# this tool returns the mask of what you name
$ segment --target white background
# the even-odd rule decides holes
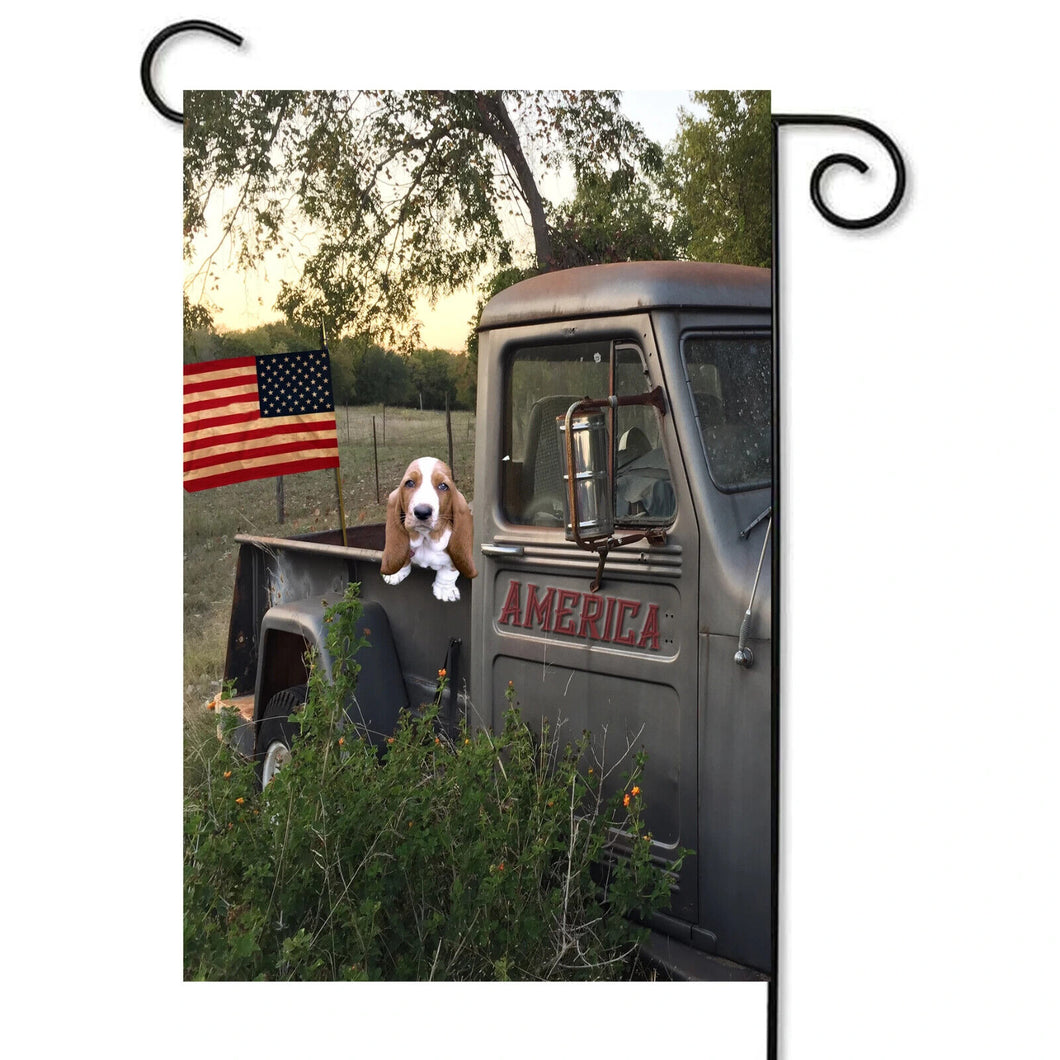
[[[763,1056],[761,997],[747,990],[689,985],[650,990],[246,988],[181,984],[180,782],[181,502],[179,442],[180,130],[153,112],[138,86],[139,56],[157,29],[188,16],[220,21],[247,37],[242,50],[202,36],[172,43],[156,71],[163,94],[179,109],[182,88],[466,85],[772,88],[774,112],[846,113],[876,122],[896,139],[910,166],[907,201],[884,229],[853,236],[824,224],[805,191],[811,169],[836,141],[807,130],[782,130],[784,679],[781,1057],[785,1058],[1056,1056],[1056,754],[1056,241],[1054,36],[1024,0],[980,18],[902,2],[872,12],[840,4],[580,8],[569,3],[349,6],[208,1],[195,6],[98,4],[9,15],[4,55],[5,411],[8,751],[4,778],[9,1036],[29,1034],[41,1056],[97,1042],[114,1056],[287,1048],[306,1056],[328,1045],[386,1055],[559,1056],[681,1053],[728,1058]],[[877,183],[838,173],[829,183],[834,203],[853,213],[874,211],[891,194],[887,165],[853,134],[839,146],[872,161]]]

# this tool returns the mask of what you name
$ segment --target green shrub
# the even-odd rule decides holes
[[[511,685],[503,732],[461,730],[450,740],[437,725],[438,702],[447,677],[439,672],[439,697],[417,715],[405,715],[381,755],[345,721],[342,705],[356,682],[356,586],[329,614],[329,648],[337,660],[331,685],[313,670],[296,753],[264,791],[259,791],[254,767],[220,744],[200,786],[187,800],[185,819],[185,977],[196,979],[598,979],[628,976],[642,930],[630,919],[667,906],[670,876],[652,861],[643,826],[642,760],[636,758],[622,791],[604,801],[598,768],[588,767],[589,734],[562,748],[546,725],[533,734],[520,718]]]

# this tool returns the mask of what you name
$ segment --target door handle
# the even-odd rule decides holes
[[[524,547],[519,545],[482,543],[481,547],[481,551],[485,556],[506,558],[515,557],[520,557],[524,555]]]

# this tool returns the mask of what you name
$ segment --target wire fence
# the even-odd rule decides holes
[[[420,456],[435,456],[450,464],[458,487],[470,501],[472,497],[476,420],[474,412],[463,410],[446,411],[373,406],[337,408],[336,413],[340,466],[338,476],[333,470],[256,480],[185,495],[185,544],[189,547],[204,538],[228,537],[241,532],[281,536],[339,528],[339,480],[347,526],[384,521],[387,496],[399,483],[409,463]]]

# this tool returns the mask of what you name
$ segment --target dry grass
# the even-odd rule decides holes
[[[184,495],[184,702],[186,786],[194,780],[202,749],[215,739],[215,717],[202,706],[221,686],[238,545],[233,538],[239,533],[293,536],[338,527],[339,521],[334,471],[287,476],[284,481],[284,521],[279,520],[276,479],[265,479]],[[372,406],[339,409],[337,416],[345,513],[348,526],[384,521],[386,497],[412,459],[428,454],[448,459],[448,442],[444,412],[389,408]],[[451,413],[455,476],[462,491],[470,500],[473,486],[474,413],[464,411]],[[373,449],[373,416],[378,456],[378,497],[376,489],[376,462]]]

